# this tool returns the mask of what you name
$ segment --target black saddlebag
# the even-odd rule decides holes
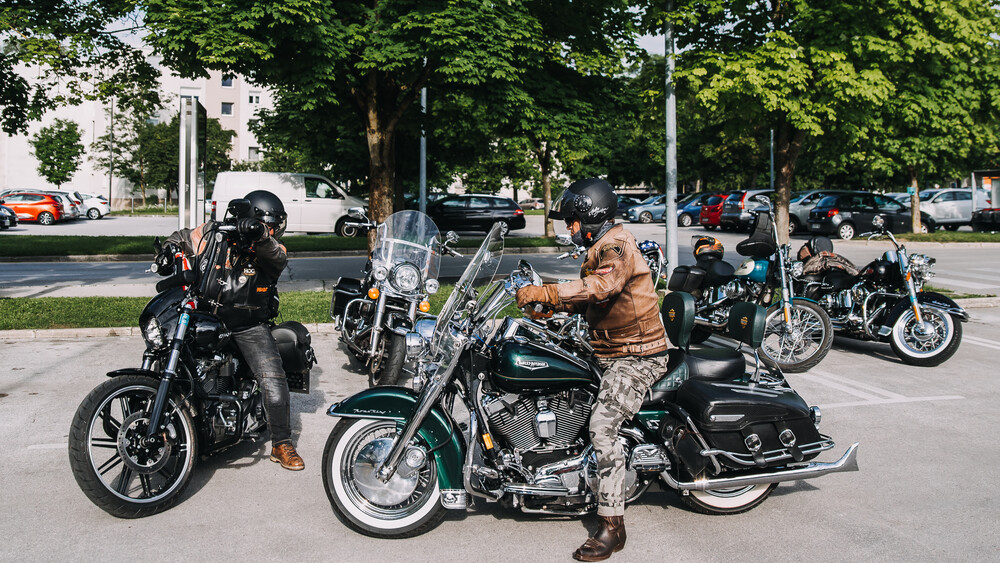
[[[698,289],[701,287],[706,275],[705,269],[697,266],[677,266],[674,270],[668,282],[668,289],[671,291],[681,291],[689,293]]]
[[[332,319],[340,319],[343,315],[348,302],[363,296],[362,281],[354,278],[341,277],[338,281],[335,287],[331,305],[330,315]]]
[[[811,459],[820,453],[829,440],[820,435],[813,420],[811,410],[801,397],[791,388],[751,387],[746,383],[701,381],[692,379],[684,382],[677,391],[676,403],[689,414],[711,448],[729,453],[716,455],[721,464],[733,468],[772,467]]]
[[[314,351],[311,346],[311,336],[307,328],[300,323],[293,321],[286,321],[272,328],[271,333],[277,344],[290,391],[302,393],[309,393],[310,387],[310,369],[316,362]]]

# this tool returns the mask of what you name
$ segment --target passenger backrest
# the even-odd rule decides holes
[[[730,337],[754,349],[758,348],[762,344],[765,328],[766,309],[756,304],[748,302],[738,302],[731,307],[728,325],[728,332]]]
[[[691,294],[680,291],[672,291],[665,296],[660,311],[661,317],[668,337],[673,345],[684,350],[689,348],[690,335],[694,326],[695,314],[695,300]]]

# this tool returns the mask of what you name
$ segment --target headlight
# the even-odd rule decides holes
[[[795,261],[790,264],[790,272],[792,277],[802,277],[804,270],[804,262],[800,261]]]
[[[914,254],[910,256],[909,264],[910,269],[914,277],[923,282],[930,278],[933,274],[932,270],[932,266],[936,263],[936,259],[923,254]]]
[[[439,291],[440,286],[439,282],[435,279],[428,279],[425,283],[425,291],[429,294],[435,294]]]
[[[383,266],[379,266],[374,269],[372,274],[374,278],[378,281],[382,281],[386,279],[388,275],[388,270]]]
[[[405,263],[396,266],[393,270],[390,282],[394,286],[399,290],[404,292],[408,292],[416,290],[420,283],[420,272],[414,265]]]
[[[145,340],[154,348],[161,348],[164,344],[164,340],[162,330],[158,320],[153,316],[146,325],[142,329]]]

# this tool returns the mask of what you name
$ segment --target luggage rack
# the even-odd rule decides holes
[[[740,465],[749,466],[761,465],[754,458],[754,454],[740,454],[718,449],[705,449],[700,452],[701,455],[707,457],[722,456]],[[833,448],[835,444],[829,437],[823,436],[822,440],[812,443],[799,446],[798,448],[803,456],[810,456]],[[762,453],[764,465],[768,465],[788,459],[795,459],[789,448],[779,449]]]

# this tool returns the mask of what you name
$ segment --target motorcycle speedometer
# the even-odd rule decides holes
[[[420,284],[420,272],[413,264],[404,263],[396,266],[391,273],[390,282],[399,290],[405,292],[415,291]]]

